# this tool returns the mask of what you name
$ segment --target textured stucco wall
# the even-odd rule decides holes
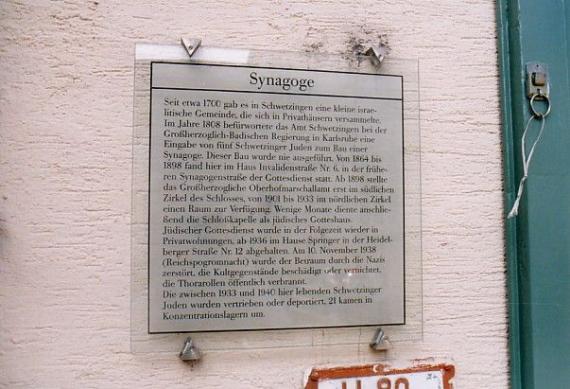
[[[500,133],[494,2],[481,0],[413,1],[200,1],[19,1],[0,1],[0,299],[0,387],[74,388],[83,387],[299,388],[303,371],[313,365],[373,362],[386,358],[361,348],[315,348],[269,351],[229,352],[207,357],[195,368],[181,363],[175,354],[133,355],[129,353],[130,209],[130,171],[134,42],[176,43],[180,36],[200,36],[211,46],[295,50],[347,51],[351,38],[371,38],[380,33],[387,35],[394,57],[420,57],[423,191],[424,340],[397,346],[386,359],[402,365],[413,359],[451,360],[456,366],[458,388],[508,388],[508,367],[504,261],[502,229]]]

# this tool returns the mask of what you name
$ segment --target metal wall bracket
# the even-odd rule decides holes
[[[386,351],[392,348],[392,347],[391,343],[386,335],[383,331],[382,328],[378,328],[375,333],[369,345],[373,350],[378,351]]]
[[[180,359],[184,361],[197,361],[201,359],[201,353],[197,347],[193,344],[193,341],[191,337],[187,337],[185,341],[182,349],[179,355]]]
[[[531,62],[526,64],[526,87],[527,97],[530,99],[534,97],[539,98],[548,99],[549,97],[550,86],[549,83],[549,74],[547,65],[543,63],[535,62]]]
[[[201,44],[201,39],[187,38],[181,38],[181,43],[187,52],[190,58],[192,57],[195,52]]]
[[[365,55],[370,57],[372,62],[375,66],[379,68],[384,60],[388,52],[388,51],[384,45],[379,45],[377,46],[372,46],[367,49],[364,54]]]

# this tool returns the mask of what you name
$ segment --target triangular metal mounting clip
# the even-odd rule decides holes
[[[185,38],[181,38],[181,43],[187,52],[190,58],[192,57],[195,52],[201,44],[201,39]]]
[[[187,337],[184,344],[179,356],[183,361],[197,361],[201,359],[201,353],[198,348],[194,346],[193,341],[191,337]]]
[[[383,328],[378,328],[375,333],[372,340],[369,345],[373,350],[378,351],[386,351],[392,348],[392,347],[391,343],[386,335],[382,329]]]
[[[368,48],[364,54],[365,55],[370,57],[374,65],[379,68],[384,60],[388,52],[387,48],[383,45],[380,45],[376,46],[372,46]]]

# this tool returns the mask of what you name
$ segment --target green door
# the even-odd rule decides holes
[[[552,113],[546,118],[544,135],[534,154],[518,218],[505,220],[509,287],[511,372],[512,389],[525,389],[570,388],[570,86],[569,82],[570,60],[570,0],[498,0],[498,20],[501,61],[505,180],[505,207],[507,213],[515,198],[519,180],[522,175],[521,138],[526,121],[530,115],[525,89],[525,63],[533,61],[547,63],[550,73]],[[531,141],[536,134],[539,123],[534,122],[529,137]]]

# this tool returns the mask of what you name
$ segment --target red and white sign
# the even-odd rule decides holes
[[[383,365],[371,365],[352,367],[321,369],[313,369],[306,384],[305,389],[453,389],[452,381],[455,371],[454,366],[441,364],[439,365],[423,365],[401,369],[391,369]]]

